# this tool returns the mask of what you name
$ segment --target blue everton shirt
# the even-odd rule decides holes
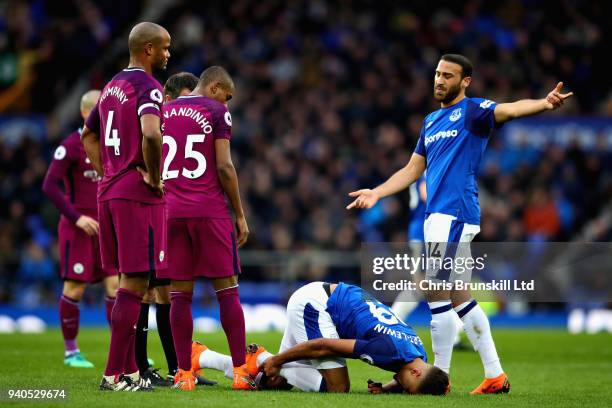
[[[422,200],[419,189],[421,184],[426,182],[425,176],[421,176],[417,181],[410,186],[410,202],[409,202],[411,211],[410,214],[410,219],[408,227],[408,240],[413,241],[424,242],[424,225],[426,206],[426,201]]]
[[[434,111],[425,118],[415,153],[426,157],[427,178],[427,203],[426,214],[441,213],[456,216],[458,221],[478,225],[480,221],[480,208],[478,200],[477,173],[490,134],[495,125],[494,116],[495,102],[480,98],[466,98],[454,105]]]
[[[345,339],[356,339],[353,357],[386,370],[397,372],[406,364],[417,358],[427,361],[426,353],[421,340],[412,327],[406,324],[394,314],[390,308],[377,300],[371,295],[359,287],[342,283],[339,283],[331,295],[327,303],[327,311],[331,316],[340,338]]]

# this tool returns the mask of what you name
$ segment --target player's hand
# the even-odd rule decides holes
[[[557,85],[546,97],[547,109],[552,110],[556,109],[562,106],[565,102],[565,100],[573,96],[573,92],[569,92],[564,94],[560,93],[563,86],[563,82],[559,82]]]
[[[81,215],[76,221],[76,225],[84,231],[91,236],[99,234],[99,226],[98,222],[94,219],[85,215]]]
[[[373,207],[378,201],[380,197],[378,195],[375,190],[367,189],[362,189],[357,191],[351,192],[348,195],[351,197],[357,197],[353,202],[346,207],[347,210],[354,208],[363,208],[368,209]]]
[[[259,370],[260,371],[264,372],[267,377],[270,378],[278,376],[280,373],[281,365],[277,364],[275,361],[275,356],[272,356],[267,359],[260,365]]]
[[[238,234],[237,239],[237,247],[239,248],[244,245],[247,241],[249,233],[250,232],[247,223],[246,219],[244,216],[236,219],[236,226]]]
[[[369,378],[367,382],[368,388],[368,392],[372,394],[380,394],[384,393],[383,384],[379,382],[374,382],[374,381],[370,379]]]
[[[164,195],[164,187],[163,180],[160,179],[158,184],[156,184],[152,183],[151,178],[148,172],[145,170],[139,167],[137,167],[137,171],[140,173],[143,178],[144,183],[148,185],[157,195],[162,196]]]

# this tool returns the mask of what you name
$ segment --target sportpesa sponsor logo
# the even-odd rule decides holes
[[[434,142],[440,139],[445,138],[455,137],[458,135],[458,131],[455,129],[452,130],[440,131],[432,135],[428,136],[426,136],[424,142],[426,146],[429,144]]]

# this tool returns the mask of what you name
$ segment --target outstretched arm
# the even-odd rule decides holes
[[[305,359],[316,359],[335,356],[351,356],[355,345],[355,340],[339,339],[329,339],[321,338],[301,343],[283,352],[269,358],[260,366],[260,371],[264,371],[267,376],[272,377],[279,375],[281,366],[285,363]]]
[[[504,103],[496,105],[494,112],[495,122],[499,124],[518,118],[538,114],[548,110],[553,110],[562,106],[565,102],[565,100],[573,96],[573,92],[562,94],[561,90],[563,86],[563,82],[559,82],[555,88],[548,94],[546,98],[533,100],[531,99],[525,99],[510,103]]]
[[[417,153],[413,153],[412,157],[407,165],[395,173],[385,182],[372,190],[368,189],[363,189],[349,193],[349,197],[357,197],[354,201],[346,207],[346,209],[359,208],[371,208],[376,204],[378,200],[385,197],[396,193],[408,187],[418,179],[424,173],[426,166],[426,162],[425,157]]]

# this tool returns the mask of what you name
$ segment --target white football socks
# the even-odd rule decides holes
[[[267,351],[263,351],[257,356],[256,363],[259,368],[263,363],[266,360],[270,357],[274,355],[273,354]]]
[[[310,392],[318,392],[320,389],[322,377],[318,370],[312,367],[295,362],[291,362],[283,365],[280,371],[280,376],[286,379],[288,383],[303,391]],[[258,367],[273,354],[267,351],[264,351],[257,356],[256,362]]]
[[[231,356],[222,354],[209,349],[207,349],[201,353],[199,359],[199,363],[201,368],[206,368],[213,369],[224,372],[225,376],[230,379],[233,379],[233,364]]]
[[[453,317],[456,327],[456,334],[453,343],[454,346],[459,344],[461,342],[461,338],[460,334],[463,329],[463,325],[464,326],[463,322],[456,313],[455,313]]]
[[[489,321],[486,315],[478,303],[474,300],[462,303],[454,309],[461,318],[464,324],[464,329],[475,350],[479,353],[484,369],[486,378],[493,378],[502,374],[503,372],[492,336]]]
[[[280,376],[285,378],[288,383],[303,391],[310,392],[318,392],[321,386],[322,376],[317,369],[309,366],[305,366],[297,367],[293,366],[287,367],[284,364],[280,371]]]
[[[449,374],[450,368],[454,341],[456,337],[457,327],[453,309],[450,300],[444,301],[429,302],[428,304],[432,314],[430,330],[432,339],[432,347],[435,357],[434,365]]]
[[[418,301],[399,300],[395,299],[397,300],[392,304],[391,309],[396,316],[405,321],[406,319],[418,305]]]

